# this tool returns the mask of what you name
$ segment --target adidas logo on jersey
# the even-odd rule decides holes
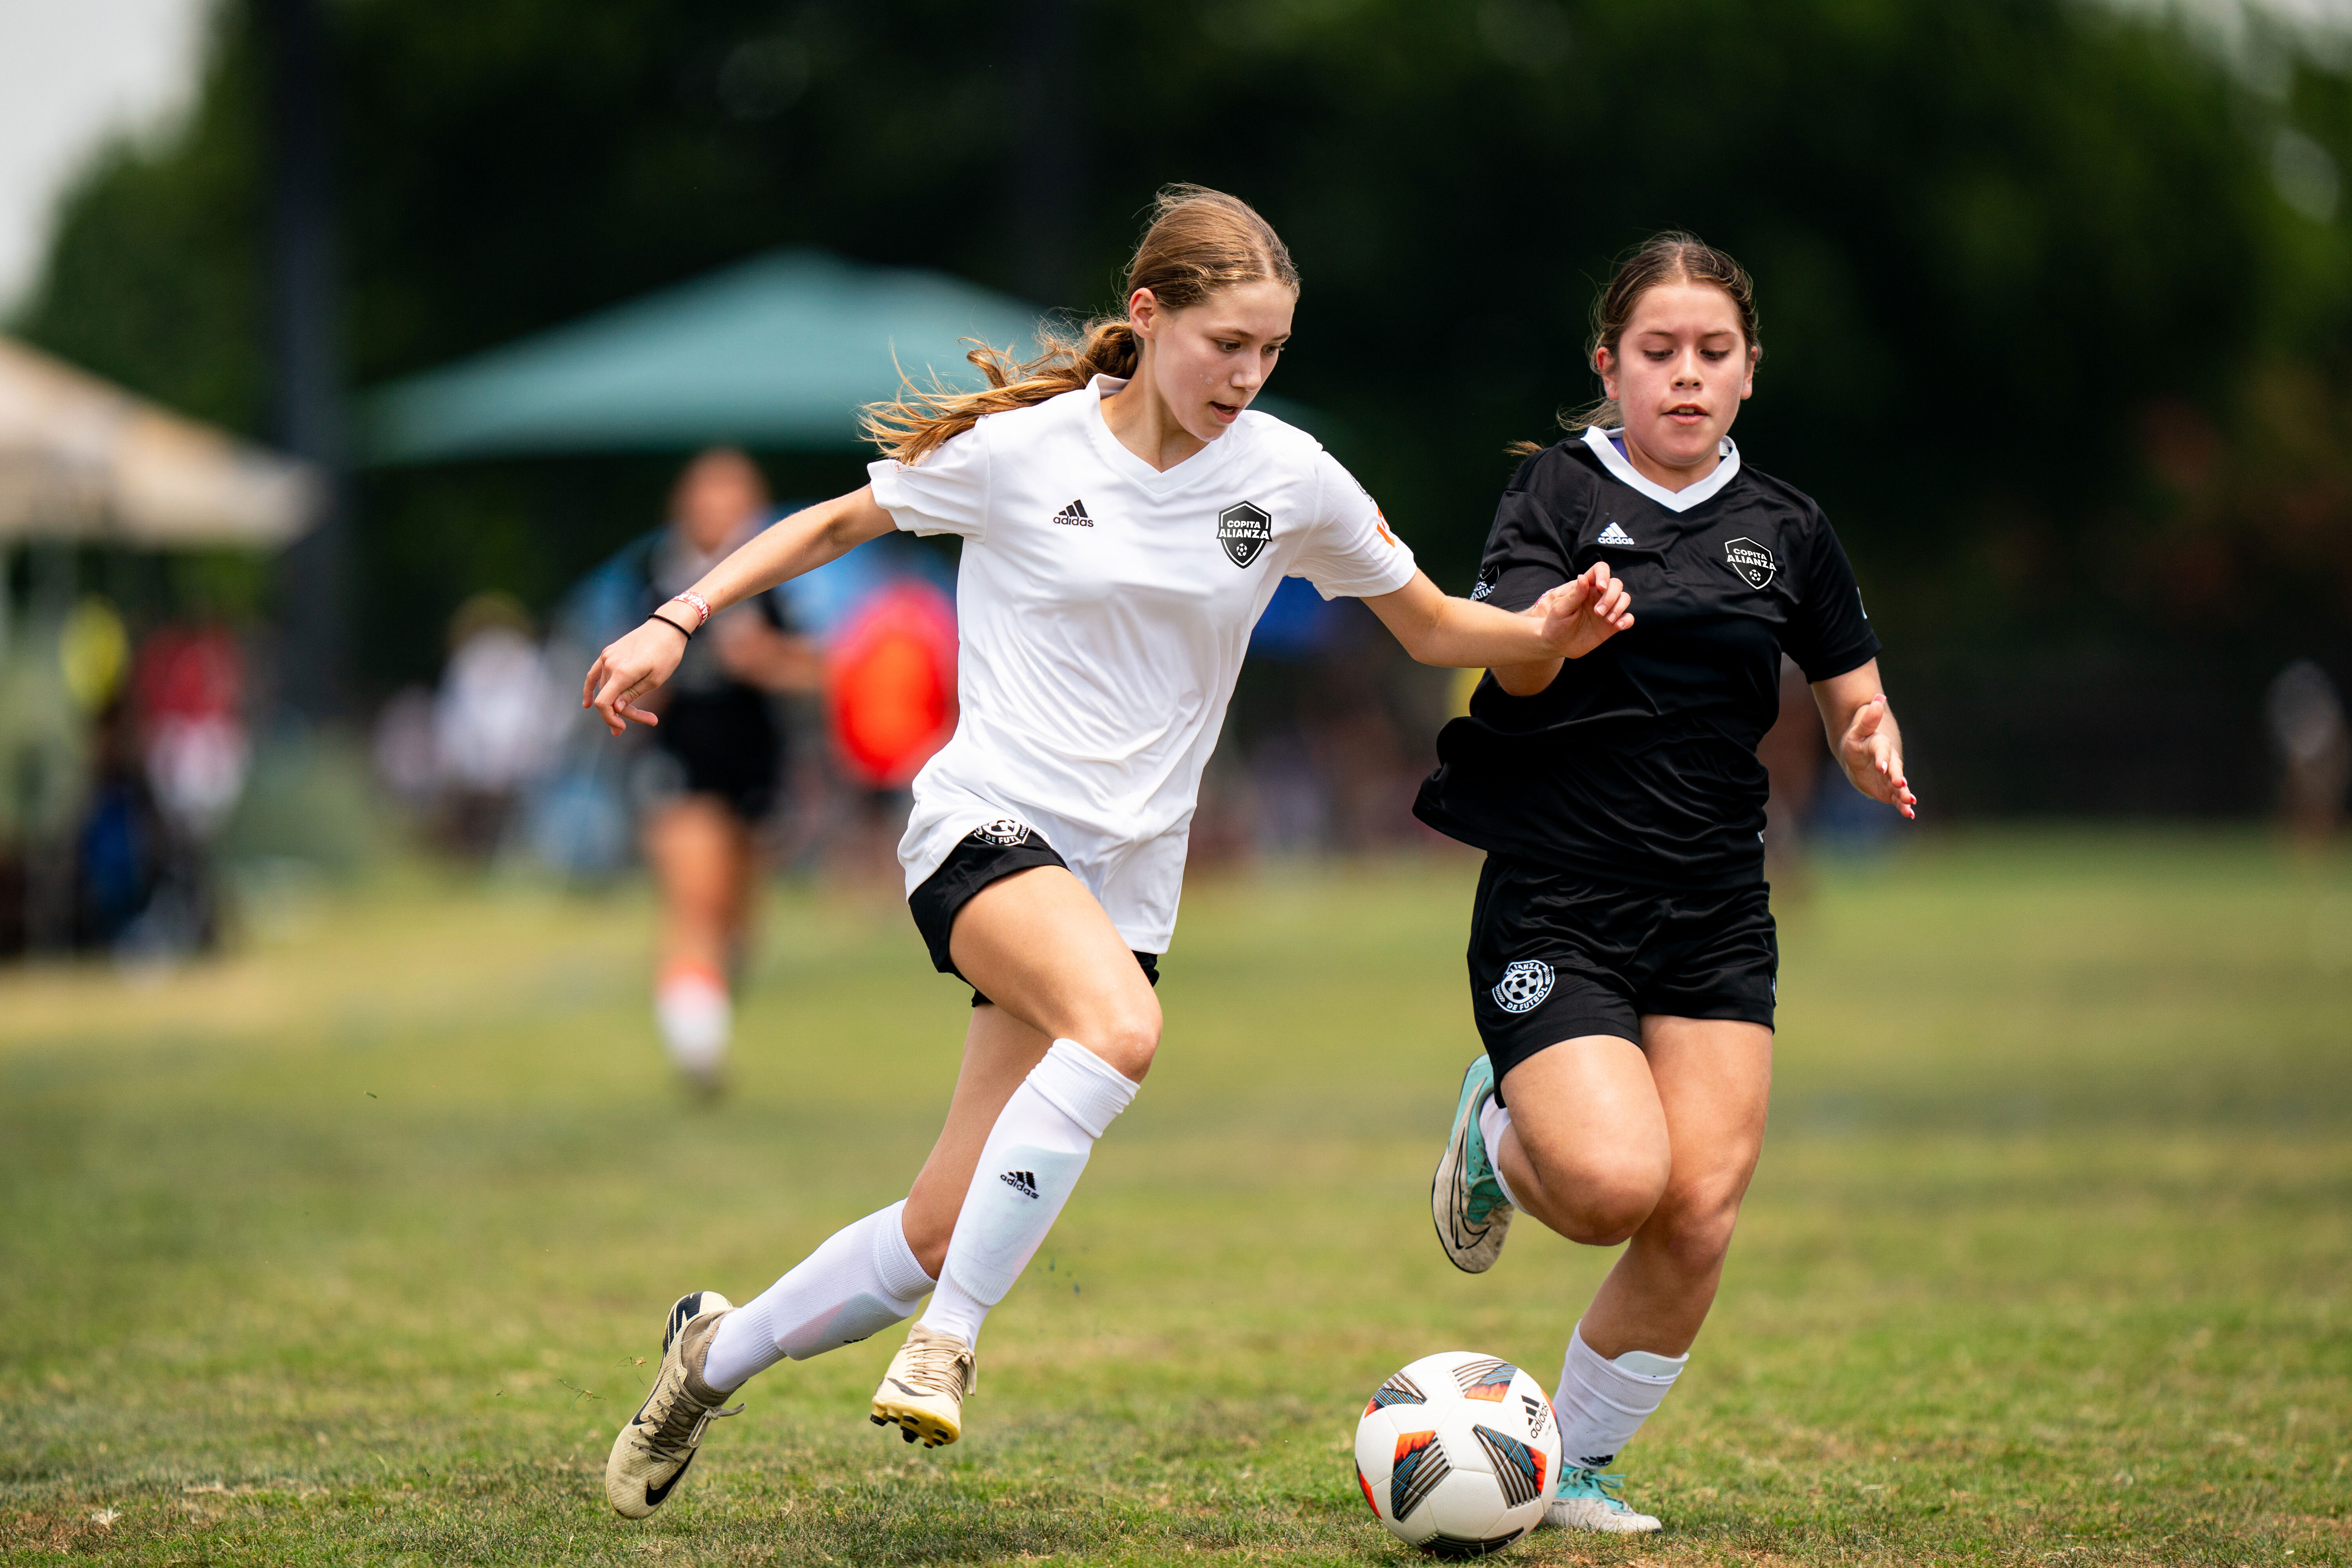
[[[1040,1196],[1033,1172],[1027,1171],[1013,1171],[1001,1173],[999,1179],[1022,1195],[1032,1200],[1038,1200]]]
[[[1055,514],[1052,520],[1055,524],[1088,528],[1094,527],[1095,523],[1087,511],[1082,500],[1075,500]]]
[[[1606,525],[1598,537],[1598,542],[1606,545],[1634,546],[1636,542],[1612,519]]]

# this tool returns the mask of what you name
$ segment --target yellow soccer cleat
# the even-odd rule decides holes
[[[898,1425],[908,1443],[919,1439],[929,1448],[954,1443],[961,1436],[961,1408],[964,1395],[977,1384],[975,1348],[958,1335],[930,1329],[918,1321],[898,1351],[873,1398],[871,1418],[875,1425]]]

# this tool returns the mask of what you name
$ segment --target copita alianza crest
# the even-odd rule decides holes
[[[1549,994],[1554,984],[1554,971],[1549,963],[1534,960],[1519,960],[1507,964],[1499,982],[1492,988],[1492,995],[1497,1005],[1511,1014],[1524,1014],[1541,1003]]]
[[[1753,589],[1760,590],[1770,584],[1777,573],[1777,561],[1769,549],[1750,539],[1740,538],[1727,542],[1725,548],[1725,557],[1727,564]]]
[[[1268,513],[1254,504],[1244,502],[1227,508],[1217,515],[1217,535],[1226,553],[1237,567],[1247,568],[1256,558],[1272,538],[1271,518]]]
[[[1003,847],[1017,847],[1028,841],[1031,832],[1029,826],[1013,817],[1003,816],[982,825],[972,831],[970,837]]]

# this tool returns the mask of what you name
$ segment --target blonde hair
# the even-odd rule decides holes
[[[1687,232],[1669,231],[1653,237],[1620,263],[1610,283],[1595,301],[1587,360],[1590,365],[1602,347],[1618,355],[1623,333],[1641,298],[1653,288],[1680,282],[1717,288],[1734,303],[1751,359],[1762,357],[1753,279],[1733,258]],[[1615,400],[1604,396],[1579,410],[1563,410],[1559,416],[1559,426],[1573,434],[1590,427],[1614,428],[1623,425],[1622,410]],[[1521,440],[1506,448],[1514,456],[1531,456],[1545,449],[1541,444]]]
[[[924,389],[904,380],[899,396],[862,409],[861,432],[887,456],[910,465],[992,413],[1025,406],[1087,385],[1098,374],[1130,377],[1139,360],[1139,343],[1123,313],[1096,317],[1076,336],[1045,326],[1037,334],[1039,355],[1024,362],[985,342],[975,342],[966,357],[988,381],[986,388],[964,393],[939,384]],[[1164,187],[1155,197],[1153,217],[1127,268],[1123,299],[1148,288],[1163,308],[1186,310],[1236,284],[1272,280],[1297,291],[1299,276],[1286,247],[1269,224],[1240,198],[1204,187],[1180,184]]]

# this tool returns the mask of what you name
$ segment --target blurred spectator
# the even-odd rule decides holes
[[[2265,706],[2268,731],[2284,766],[2280,814],[2294,837],[2312,845],[2326,841],[2336,832],[2345,810],[2347,784],[2352,784],[2352,735],[2348,735],[2344,707],[2333,682],[2316,663],[2300,658],[2284,668],[2270,686]]]
[[[1324,599],[1305,578],[1279,582],[1253,633],[1226,731],[1241,767],[1211,765],[1194,829],[1197,863],[1209,864],[1219,850],[1286,854],[1366,850],[1434,837],[1410,815],[1413,795],[1433,761],[1433,740],[1455,701],[1464,701],[1481,673],[1427,669],[1406,659],[1358,603]],[[1233,831],[1225,819],[1245,813],[1247,831]]]
[[[483,858],[499,848],[523,790],[549,763],[564,714],[559,693],[530,636],[530,619],[520,605],[505,595],[483,594],[466,601],[452,622],[452,652],[433,710],[432,737],[435,769],[443,789],[444,826],[448,841],[462,853]]]
[[[378,780],[395,799],[420,814],[431,806],[438,793],[440,779],[435,733],[436,716],[434,693],[421,686],[413,685],[401,689],[379,710],[373,731],[372,750]]]

